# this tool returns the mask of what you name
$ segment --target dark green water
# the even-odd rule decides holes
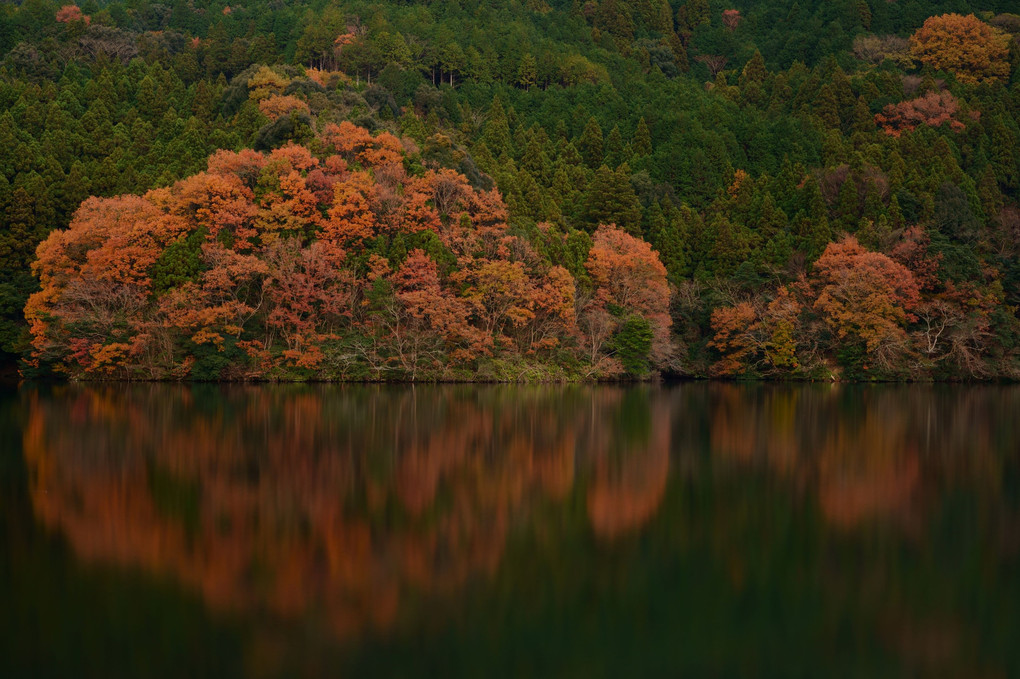
[[[0,391],[0,676],[521,676],[1020,676],[1020,388],[940,386],[759,386],[684,384],[634,387],[31,386]]]

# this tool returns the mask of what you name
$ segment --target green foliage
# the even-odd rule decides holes
[[[220,348],[213,343],[207,343],[197,344],[193,342],[188,342],[187,353],[194,359],[189,378],[197,382],[216,381],[229,377],[228,372],[233,367],[244,364],[247,358],[243,350],[238,347],[236,338],[227,337]]]
[[[600,224],[615,224],[634,235],[640,235],[640,223],[642,211],[633,187],[630,182],[628,169],[625,164],[615,172],[609,169],[606,165],[602,165],[595,174],[588,192],[586,211],[587,222],[594,228]]]
[[[632,315],[625,320],[613,339],[613,346],[614,354],[620,361],[628,374],[637,377],[644,376],[650,370],[649,357],[653,336],[652,328],[648,320],[640,316]]]
[[[207,229],[200,229],[172,243],[164,249],[152,267],[150,275],[152,282],[152,292],[157,295],[189,282],[198,282],[201,273],[205,268],[202,257],[201,246],[208,234]]]

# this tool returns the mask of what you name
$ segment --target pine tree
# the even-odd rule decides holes
[[[518,85],[527,90],[534,86],[537,81],[537,66],[535,58],[529,53],[525,53],[522,57],[518,72],[517,81]]]
[[[673,31],[669,31],[667,41],[674,56],[674,63],[679,73],[687,73],[690,68],[688,54],[683,42]]]
[[[814,103],[814,112],[819,117],[826,128],[840,130],[841,122],[839,104],[833,88],[829,84],[825,84],[819,90]]]
[[[664,211],[659,203],[655,201],[649,209],[648,224],[648,238],[659,255],[660,260],[666,268],[670,279],[675,282],[680,280],[689,273],[689,262],[687,254],[688,238],[684,216],[669,204]]]
[[[796,232],[801,242],[800,249],[804,251],[809,259],[814,259],[818,257],[832,240],[832,231],[827,217],[812,218],[803,213],[796,219]]]
[[[594,117],[590,117],[586,126],[580,138],[577,143],[577,147],[587,166],[592,169],[596,169],[603,163],[604,157],[602,129]]]
[[[897,197],[894,193],[890,199],[889,210],[888,210],[890,222],[893,228],[898,230],[903,228],[906,226],[902,211]]]
[[[14,189],[4,215],[4,229],[0,230],[0,268],[4,271],[28,271],[29,265],[43,234],[43,225],[38,222],[36,211],[36,200],[26,188],[19,187]]]
[[[793,255],[795,247],[794,240],[788,229],[773,234],[767,241],[762,249],[761,259],[766,266],[774,270],[781,270],[787,267]]]
[[[744,224],[735,224],[721,213],[716,213],[709,222],[709,230],[715,234],[715,241],[710,251],[710,255],[715,264],[715,272],[721,275],[729,275],[739,266],[751,258],[751,235]]]
[[[592,228],[602,224],[615,224],[632,235],[640,236],[642,211],[634,189],[629,180],[629,167],[624,163],[615,173],[605,165],[599,167],[589,188],[586,203],[586,218]]]
[[[614,126],[607,138],[605,144],[605,163],[611,167],[617,167],[625,161],[628,154],[625,151],[621,133],[618,126]]]
[[[520,164],[521,168],[525,169],[537,180],[543,184],[548,183],[549,176],[551,169],[551,164],[547,155],[535,135],[530,135],[530,139],[526,145],[523,157],[521,159]]]
[[[493,100],[488,113],[487,120],[483,129],[482,140],[494,157],[498,158],[503,155],[512,153],[512,147],[508,119],[498,94]]]
[[[858,223],[860,216],[858,188],[852,176],[846,179],[840,187],[837,198],[836,205],[836,217],[842,228],[848,232],[853,232]]]
[[[745,65],[739,78],[738,84],[742,98],[745,102],[755,105],[761,105],[765,98],[764,86],[767,74],[763,58],[759,50],[755,50],[754,54]]]
[[[991,160],[997,179],[1003,187],[1014,190],[1020,186],[1020,154],[1016,152],[1017,142],[1016,135],[1002,121],[999,116],[995,116],[991,121],[988,133],[990,140]]]
[[[677,23],[679,31],[684,35],[691,35],[700,25],[709,23],[710,19],[710,13],[708,0],[688,0],[688,2],[680,6],[677,12]]]
[[[993,219],[997,218],[1003,205],[1002,196],[991,164],[985,166],[982,172],[977,186],[977,190],[981,205],[986,218]]]
[[[641,117],[638,122],[632,146],[634,153],[637,157],[644,157],[652,154],[652,144],[649,130],[644,117]]]
[[[853,117],[853,131],[858,132],[869,133],[874,131],[876,128],[874,117],[868,105],[863,96],[858,98],[854,108]]]
[[[752,218],[752,222],[755,231],[761,240],[766,241],[788,229],[788,219],[786,215],[777,205],[771,194],[766,191],[764,195],[758,202]]]

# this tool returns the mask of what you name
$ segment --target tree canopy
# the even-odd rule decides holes
[[[1020,375],[1017,308],[1020,303],[1020,95],[1017,88],[1019,18],[1009,0],[940,0],[934,3],[714,2],[487,3],[469,10],[455,3],[412,4],[361,0],[339,8],[316,1],[201,0],[169,4],[28,1],[0,9],[0,353],[27,376],[58,368],[80,376],[106,374],[41,350],[23,311],[29,296],[54,285],[32,273],[37,248],[52,232],[105,234],[103,243],[79,242],[120,276],[137,269],[139,314],[205,280],[216,246],[229,252],[255,228],[258,265],[246,285],[299,303],[294,281],[308,275],[325,287],[293,308],[249,320],[275,328],[261,339],[273,367],[236,369],[253,331],[176,337],[163,365],[108,375],[425,378],[535,379],[674,371],[681,374],[792,377],[969,378]],[[864,251],[933,273],[914,310],[899,320],[901,352],[876,359],[879,344],[849,341],[815,303],[819,257],[851,236]],[[599,273],[586,266],[601,227],[612,224],[654,254],[665,269],[668,325],[593,294]],[[370,370],[362,354],[355,372],[330,368],[308,346],[365,341],[364,327],[331,307],[348,294],[359,313],[382,299],[404,300],[398,330],[433,342],[405,360],[392,345]],[[463,196],[501,204],[499,222],[516,249],[479,268],[464,267],[440,228],[415,221],[432,209],[441,226],[474,216]],[[541,312],[547,275],[562,270],[574,282],[573,331],[551,328]],[[122,329],[119,318],[142,323],[127,306],[81,336],[120,362],[140,328]],[[750,318],[757,350],[733,364],[734,318]],[[59,347],[67,327],[36,305],[31,322],[45,324]],[[285,149],[302,149],[316,164],[283,170]],[[470,326],[492,338],[477,345],[450,320],[468,313]],[[152,200],[178,201],[182,191],[196,191],[194,214]],[[453,297],[426,313],[422,286]],[[263,158],[223,171],[224,152]],[[918,312],[940,308],[947,328],[922,339],[942,322]],[[163,233],[170,217],[191,220],[183,231]],[[139,200],[162,210],[158,229]],[[373,279],[372,255],[391,266]],[[211,210],[227,222],[217,225],[199,215]],[[794,345],[777,336],[798,327]],[[925,256],[897,260],[904,247]],[[209,370],[180,368],[187,357]],[[206,296],[210,310],[227,302]]]

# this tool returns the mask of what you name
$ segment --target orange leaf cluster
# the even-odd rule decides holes
[[[89,15],[84,15],[81,10],[77,5],[72,4],[63,6],[55,13],[55,21],[62,23],[70,23],[82,21],[87,25],[90,24],[91,19]]]
[[[828,245],[809,275],[790,288],[781,288],[773,294],[761,293],[713,311],[711,321],[714,334],[709,344],[721,357],[711,368],[716,375],[783,374],[802,368],[820,367],[817,351],[822,346],[835,353],[845,349],[862,352],[862,370],[869,370],[871,366],[899,374],[921,374],[943,361],[962,373],[983,377],[988,373],[982,358],[996,305],[1002,301],[993,293],[981,292],[976,285],[939,280],[940,257],[929,252],[929,237],[918,227],[907,228],[889,256],[864,249],[852,235]]]
[[[603,225],[596,231],[586,267],[596,287],[595,294],[584,310],[584,319],[590,343],[600,336],[606,338],[618,328],[611,312],[614,308],[629,313],[636,313],[649,321],[653,334],[651,356],[655,362],[662,363],[667,361],[672,349],[669,332],[672,321],[669,314],[670,292],[665,269],[657,254],[648,243],[612,225]],[[593,343],[590,347],[593,357],[598,349]]]
[[[476,190],[463,176],[447,169],[407,175],[401,142],[389,133],[374,134],[346,122],[326,127],[319,142],[325,157],[293,144],[265,153],[219,151],[209,159],[207,171],[145,195],[86,200],[66,231],[55,231],[39,248],[35,269],[42,286],[25,307],[33,335],[34,357],[73,377],[254,379],[293,377],[399,379],[445,376],[455,369],[472,369],[480,357],[518,356],[541,362],[560,350],[588,352],[585,333],[578,329],[578,311],[607,314],[605,328],[610,336],[617,327],[612,308],[647,317],[656,335],[650,358],[656,366],[668,355],[669,295],[664,268],[649,245],[611,226],[598,230],[587,266],[596,286],[580,300],[571,273],[542,259],[527,240],[508,231],[506,208],[497,192]],[[608,374],[607,350],[603,339],[591,356],[594,375]]]
[[[912,274],[906,267],[885,255],[865,250],[853,237],[848,237],[837,243],[830,243],[814,265],[813,282],[816,292],[814,307],[839,338],[854,337],[864,341],[869,350],[874,350],[884,342],[898,340],[904,333],[903,326],[906,321],[913,320],[911,312],[920,301],[920,292]]]
[[[953,13],[930,17],[910,38],[912,57],[933,68],[953,73],[961,83],[970,84],[1007,80],[1010,71],[1009,54],[1010,36],[1004,32],[982,21],[972,14],[964,16]]]
[[[896,104],[887,105],[881,113],[875,115],[875,122],[889,135],[898,137],[905,131],[912,131],[921,126],[938,127],[948,123],[953,131],[962,132],[966,126],[956,117],[959,112],[959,104],[955,97],[948,91],[935,92],[931,91],[921,97]]]
[[[272,95],[267,98],[260,101],[259,106],[260,111],[270,119],[274,121],[295,112],[308,114],[310,111],[308,104],[302,100],[291,95]]]
[[[721,307],[714,310],[711,317],[711,324],[715,334],[709,345],[719,350],[723,358],[711,367],[715,375],[740,375],[751,365],[768,374],[798,367],[796,355],[798,341],[796,335],[802,307],[786,287],[781,287],[770,302],[754,304],[745,301],[731,307]]]

